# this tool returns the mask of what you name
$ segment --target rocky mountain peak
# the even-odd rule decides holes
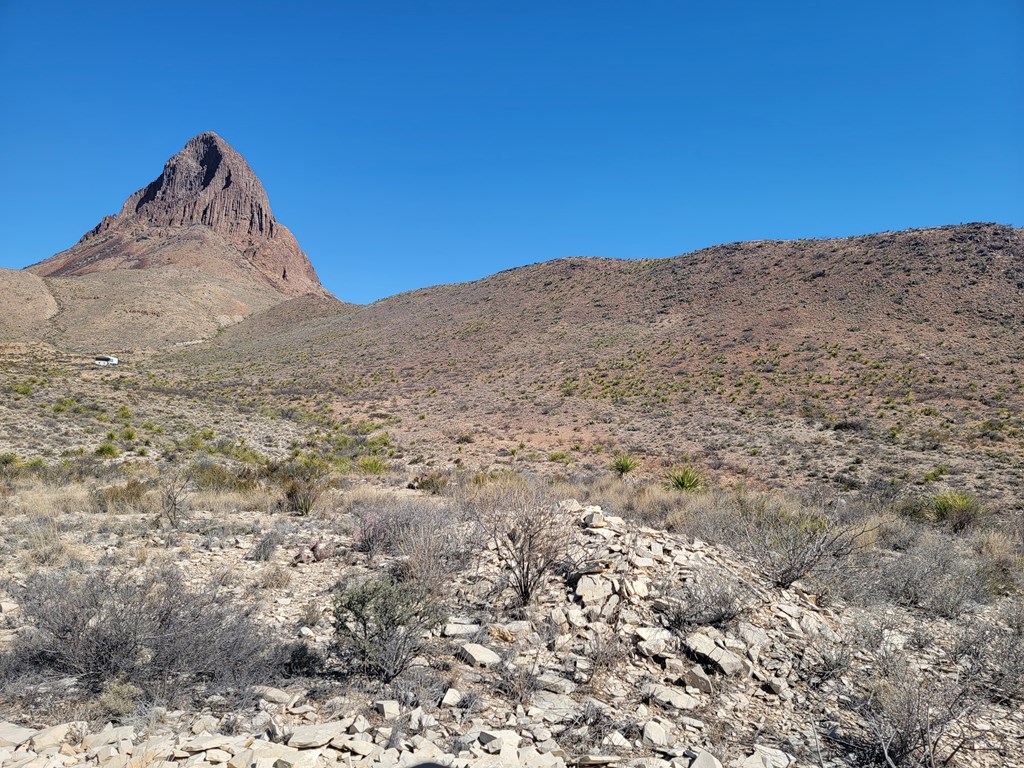
[[[86,237],[99,234],[127,219],[137,217],[156,226],[180,226],[205,225],[225,235],[271,239],[275,234],[275,224],[265,189],[244,158],[214,132],[204,132],[191,139],[181,151],[168,160],[158,178],[128,198],[118,216],[109,217]]]
[[[181,150],[167,161],[157,179],[128,197],[118,214],[106,217],[73,247],[28,269],[43,276],[81,275],[123,269],[182,266],[224,274],[224,270],[240,272],[286,296],[324,294],[310,262],[289,230],[274,219],[264,186],[241,154],[216,133],[203,132],[189,140]]]

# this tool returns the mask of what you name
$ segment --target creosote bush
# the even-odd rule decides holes
[[[414,657],[419,654],[424,642],[423,635],[436,627],[443,617],[440,605],[428,592],[412,584],[396,582],[390,575],[357,583],[348,582],[339,585],[334,602],[334,623],[338,637],[337,652],[356,671],[388,683],[406,670]]]
[[[945,679],[916,672],[902,659],[881,658],[875,673],[860,691],[847,691],[847,699],[860,718],[861,732],[846,742],[857,753],[858,765],[871,766],[931,768],[949,764],[949,760],[967,744],[972,734],[969,721],[977,704],[970,685],[959,679]]]
[[[888,562],[881,572],[879,582],[886,595],[897,604],[920,608],[947,618],[956,618],[974,603],[983,602],[988,598],[985,575],[956,543],[938,534],[932,534],[922,538],[916,546],[902,556]]]
[[[859,549],[867,531],[863,524],[841,522],[818,511],[806,508],[801,505],[789,505],[766,496],[739,494],[736,499],[740,525],[745,535],[745,547],[760,563],[765,576],[778,586],[786,588],[796,581],[812,574],[827,577],[828,573],[841,568],[850,555]]]

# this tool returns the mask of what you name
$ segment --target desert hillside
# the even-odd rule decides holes
[[[1024,399],[1024,237],[1020,230],[984,223],[830,240],[737,243],[654,262],[572,258],[507,271],[476,282],[422,289],[363,306],[275,324],[256,318],[228,329],[210,342],[153,362],[163,375],[196,393],[300,404],[353,416],[381,411],[398,416],[404,444],[443,463],[458,458],[483,468],[512,458],[544,463],[552,453],[583,469],[602,466],[602,451],[632,450],[655,472],[688,456],[731,478],[778,485],[823,483],[845,488],[946,476],[1012,505],[1022,476],[1021,409]],[[178,371],[199,369],[203,376],[179,376]]]
[[[317,291],[290,297],[202,266],[221,257],[239,270],[232,239],[203,231],[202,263],[147,264],[43,277],[25,271],[0,275],[28,306],[0,343],[0,646],[0,765],[120,768],[512,767],[713,768],[1023,766],[1024,508],[1022,501],[1022,235],[1010,227],[976,224],[831,240],[741,243],[662,260],[563,259],[354,307]],[[82,351],[125,341],[138,340],[116,367],[99,367]],[[138,288],[132,303],[114,298]]]

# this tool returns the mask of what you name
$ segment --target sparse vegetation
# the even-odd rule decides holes
[[[339,637],[338,650],[344,661],[360,672],[388,683],[405,671],[422,646],[422,634],[436,626],[441,620],[440,605],[429,594],[410,584],[402,584],[386,576],[357,583],[345,583],[338,588],[334,605],[335,627]]]
[[[224,601],[212,590],[194,591],[186,587],[178,570],[170,567],[129,572],[115,569],[91,572],[63,569],[35,575],[29,581],[21,597],[31,631],[21,636],[4,661],[3,670],[8,679],[46,672],[77,676],[94,691],[111,693],[112,684],[131,684],[157,700],[175,700],[197,682],[239,688],[271,676],[274,646],[250,618],[248,612]]]

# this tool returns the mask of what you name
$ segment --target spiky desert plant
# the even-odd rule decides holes
[[[666,481],[669,487],[673,489],[687,492],[698,490],[705,485],[704,477],[697,469],[692,466],[687,464],[683,464],[672,468],[668,473],[666,477]]]
[[[611,468],[621,477],[634,470],[638,465],[637,459],[628,453],[622,452],[615,455],[611,464]]]

